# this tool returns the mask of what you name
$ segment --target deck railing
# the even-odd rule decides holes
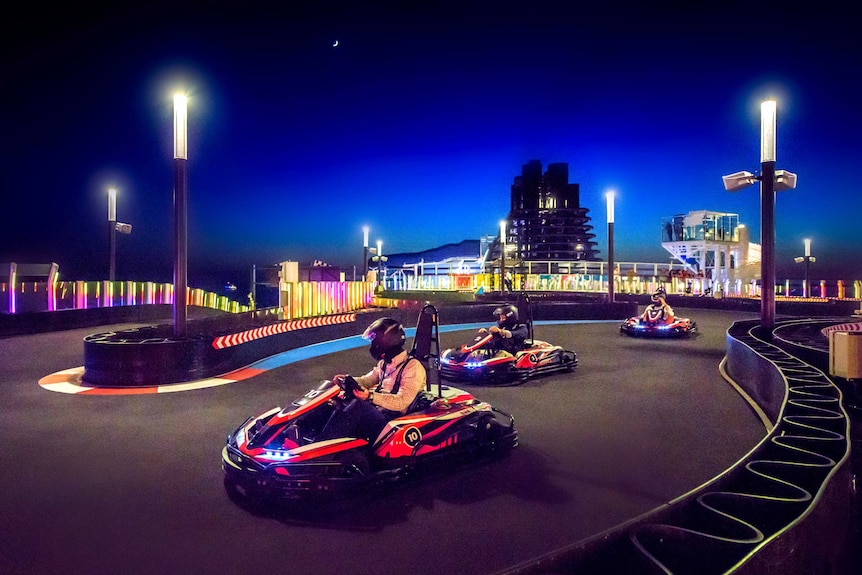
[[[500,274],[449,275],[445,276],[407,276],[397,273],[385,277],[379,285],[374,282],[282,282],[279,287],[278,313],[283,320],[314,317],[358,310],[373,304],[376,290],[413,291],[448,291],[466,293],[500,292]],[[155,304],[174,304],[174,286],[168,283],[121,281],[64,281],[60,282],[21,282],[12,291],[8,283],[0,283],[0,313],[16,313]],[[708,282],[702,278],[630,275],[615,275],[615,294],[649,294],[662,287],[670,294],[739,298],[760,298],[759,284],[737,282]],[[596,294],[607,293],[607,276],[594,274],[562,273],[536,274],[513,274],[508,291],[544,291],[577,292]],[[776,298],[815,300],[835,299],[862,300],[862,281],[857,280],[848,285],[842,280],[828,282],[824,280],[812,286],[810,297],[802,298],[797,283],[787,281],[776,285]],[[223,295],[195,288],[188,288],[187,304],[235,313],[249,312],[254,308]]]
[[[62,281],[58,282],[24,282],[17,284],[13,291],[9,283],[0,283],[0,313],[18,313],[157,304],[174,304],[174,285],[169,283],[122,281]],[[369,282],[292,282],[280,284],[278,313],[284,319],[306,318],[357,310],[369,305],[374,295],[374,284]],[[245,305],[226,296],[195,288],[189,288],[187,294],[187,304],[235,313],[249,312],[253,309],[251,305]]]

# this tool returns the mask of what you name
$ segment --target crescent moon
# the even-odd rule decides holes
[[[339,41],[337,39],[332,45],[333,47],[337,47],[339,45]]]

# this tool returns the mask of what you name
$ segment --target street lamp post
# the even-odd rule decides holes
[[[187,310],[187,183],[186,179],[187,145],[187,97],[178,93],[174,98],[174,237],[174,300],[173,304],[174,336],[180,338],[186,336]]]
[[[771,331],[775,324],[775,234],[774,217],[775,195],[775,174],[776,144],[775,140],[776,124],[776,105],[775,101],[762,102],[761,109],[761,243],[761,253],[762,263],[761,276],[762,280],[761,311],[762,321],[765,329]]]
[[[615,269],[614,255],[614,191],[608,191],[606,195],[607,209],[608,237],[608,299],[610,303],[614,303],[615,296],[614,291],[614,267]]]
[[[382,240],[377,240],[377,277],[378,285],[385,287],[384,282],[383,284],[381,276],[382,254]]]
[[[722,177],[726,191],[736,192],[759,180],[761,185],[761,327],[770,334],[775,325],[775,265],[774,261],[775,243],[774,209],[775,205],[775,192],[796,188],[796,174],[775,169],[776,155],[776,103],[773,99],[761,103],[761,176],[755,176],[746,170]]]
[[[500,290],[502,294],[506,291],[505,277],[506,259],[505,255],[506,247],[506,220],[500,220],[500,243],[501,249],[500,282]]]
[[[363,229],[363,277],[362,281],[367,281],[368,267],[368,261],[369,239],[369,231],[370,231],[368,226],[364,226]]]
[[[117,222],[116,215],[116,189],[112,188],[108,190],[108,213],[107,217],[108,221],[109,260],[109,269],[108,278],[112,283],[115,279],[116,242],[116,226]]]
[[[809,271],[810,263],[814,263],[817,259],[811,256],[811,238],[807,238],[802,241],[804,241],[804,256],[793,258],[796,263],[804,263],[803,297],[810,297],[810,288]]]
[[[108,229],[109,251],[109,271],[108,278],[112,283],[115,279],[116,263],[116,233],[126,234],[130,234],[132,230],[132,225],[130,224],[117,221],[116,212],[116,197],[117,193],[116,189],[112,188],[108,190]]]

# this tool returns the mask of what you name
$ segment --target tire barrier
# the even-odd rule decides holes
[[[288,349],[356,334],[356,313],[314,319],[270,323],[256,327],[232,327],[221,333],[206,329],[192,329],[186,338],[174,338],[171,325],[155,325],[90,335],[84,338],[84,373],[81,379],[84,385],[96,387],[143,387],[160,386],[202,380],[231,372]]]

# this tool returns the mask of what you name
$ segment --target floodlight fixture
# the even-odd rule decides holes
[[[775,184],[774,191],[784,191],[796,188],[797,176],[796,174],[785,170],[775,170]]]
[[[739,191],[755,183],[758,179],[755,175],[747,171],[741,171],[721,177],[726,191],[733,192]]]

